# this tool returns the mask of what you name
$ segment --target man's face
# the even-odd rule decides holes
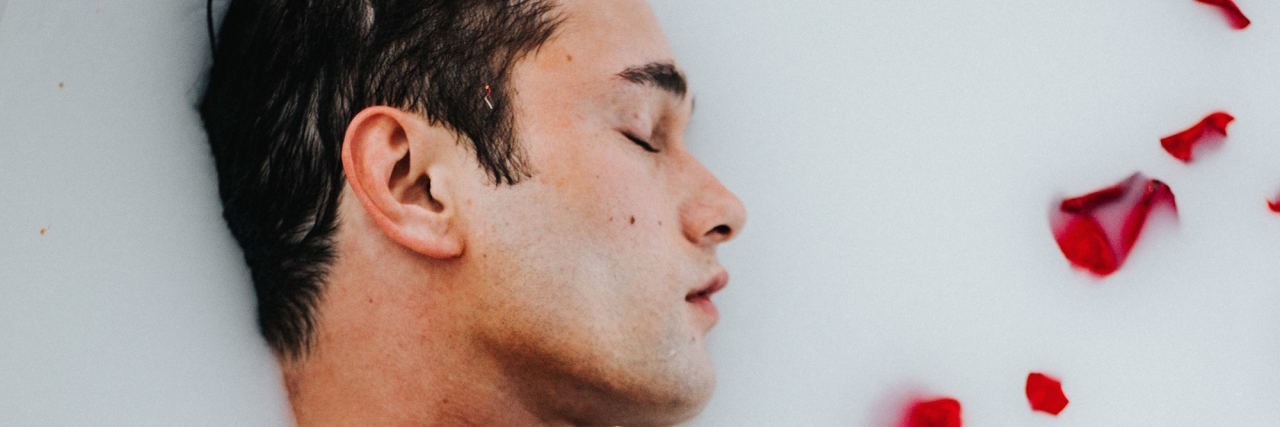
[[[452,304],[473,325],[469,333],[520,381],[515,386],[544,405],[588,419],[594,412],[621,416],[612,422],[672,422],[692,416],[709,400],[715,379],[703,340],[718,318],[713,307],[693,295],[727,278],[715,255],[715,246],[736,234],[746,218],[741,202],[688,153],[683,135],[692,111],[692,97],[647,82],[642,71],[648,64],[675,64],[652,12],[642,0],[619,1],[564,1],[559,8],[564,20],[554,37],[515,67],[512,78],[517,131],[533,175],[516,186],[487,186],[479,179],[461,210],[472,233],[467,242],[465,272],[476,279],[464,300]],[[632,139],[648,141],[655,153]],[[619,75],[632,69],[632,80]]]

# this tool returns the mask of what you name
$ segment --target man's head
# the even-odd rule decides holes
[[[491,383],[539,418],[585,423],[666,423],[690,417],[707,401],[715,380],[701,339],[717,318],[703,295],[722,286],[727,277],[715,259],[715,247],[738,233],[744,221],[743,207],[686,149],[683,133],[692,112],[692,98],[649,8],[641,1],[364,1],[345,2],[267,1],[233,4],[227,14],[202,112],[217,162],[225,216],[252,270],[263,332],[290,372],[303,377],[319,363],[368,349],[384,361],[363,378],[394,371],[405,392],[421,381],[440,388],[460,376],[474,384]]]

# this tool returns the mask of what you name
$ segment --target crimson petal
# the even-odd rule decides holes
[[[1227,17],[1232,27],[1238,30],[1244,29],[1250,25],[1251,21],[1246,17],[1233,0],[1195,0],[1198,2],[1215,6],[1221,9]]]
[[[1122,264],[1130,251],[1136,243],[1151,212],[1160,206],[1167,205],[1176,215],[1176,200],[1168,185],[1158,180],[1148,179],[1139,174],[1134,174],[1121,183],[1077,197],[1066,199],[1059,203],[1057,211],[1050,218],[1052,231],[1060,250],[1071,264],[1099,276],[1106,276],[1115,272]]]
[[[901,427],[962,427],[960,402],[952,398],[941,398],[935,400],[914,402],[908,409]]]
[[[1267,204],[1269,208],[1272,212],[1280,213],[1280,197],[1275,200],[1267,200]]]
[[[1060,209],[1065,212],[1076,213],[1085,213],[1098,207],[1099,206],[1111,203],[1124,196],[1131,182],[1137,176],[1132,176],[1125,181],[1104,189],[1092,192],[1085,195],[1063,200],[1060,205]]]
[[[1069,402],[1063,392],[1060,381],[1040,373],[1030,373],[1027,379],[1025,389],[1026,395],[1033,410],[1048,413],[1056,416],[1066,407]]]
[[[1127,217],[1122,230],[1121,251],[1125,254],[1132,248],[1140,234],[1151,209],[1158,203],[1165,202],[1176,211],[1176,201],[1170,188],[1160,180],[1148,180],[1144,188],[1143,194]]]
[[[1192,162],[1192,149],[1200,142],[1207,141],[1206,132],[1212,131],[1224,137],[1227,135],[1227,127],[1235,118],[1229,114],[1224,112],[1215,112],[1207,116],[1194,126],[1170,136],[1161,139],[1161,145],[1172,156],[1184,162]]]
[[[1070,219],[1066,229],[1057,236],[1057,242],[1064,255],[1072,264],[1085,269],[1099,276],[1106,276],[1117,270],[1119,266],[1117,257],[1100,225],[1090,216],[1078,216]]]

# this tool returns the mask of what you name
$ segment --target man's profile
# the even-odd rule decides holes
[[[327,1],[233,1],[225,15],[201,112],[215,157],[225,220],[243,250],[257,294],[260,329],[281,364],[298,424],[403,425],[667,425],[692,417],[706,404],[716,381],[702,340],[719,317],[709,297],[728,281],[714,249],[740,232],[746,217],[740,202],[690,154],[683,137],[694,103],[651,9],[641,0]]]

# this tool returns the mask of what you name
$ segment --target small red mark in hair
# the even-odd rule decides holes
[[[961,412],[961,404],[953,398],[941,398],[936,400],[922,401],[916,401],[909,406],[900,427],[962,427]]]
[[[1199,122],[1191,127],[1175,134],[1165,137],[1160,140],[1162,147],[1175,158],[1188,163],[1192,161],[1192,152],[1195,147],[1204,143],[1220,143],[1227,135],[1227,127],[1235,118],[1226,112],[1214,112],[1204,118]]]
[[[1048,413],[1056,416],[1066,407],[1069,401],[1064,394],[1061,386],[1061,382],[1056,379],[1040,373],[1029,373],[1025,389],[1028,400],[1033,410]]]
[[[488,108],[491,110],[495,108],[492,102],[490,97],[492,93],[491,86],[486,84],[484,88],[485,93],[483,100]]]
[[[1231,26],[1237,30],[1241,30],[1249,26],[1251,22],[1243,13],[1233,0],[1195,0],[1198,2],[1215,6],[1221,9],[1228,19]]]
[[[1170,188],[1161,181],[1147,178],[1136,173],[1120,183],[1082,196],[1063,200],[1051,215],[1050,225],[1060,250],[1071,264],[1099,276],[1106,276],[1114,272],[1121,266],[1140,235],[1147,219],[1153,210],[1161,206],[1166,206],[1176,215],[1176,201]]]

